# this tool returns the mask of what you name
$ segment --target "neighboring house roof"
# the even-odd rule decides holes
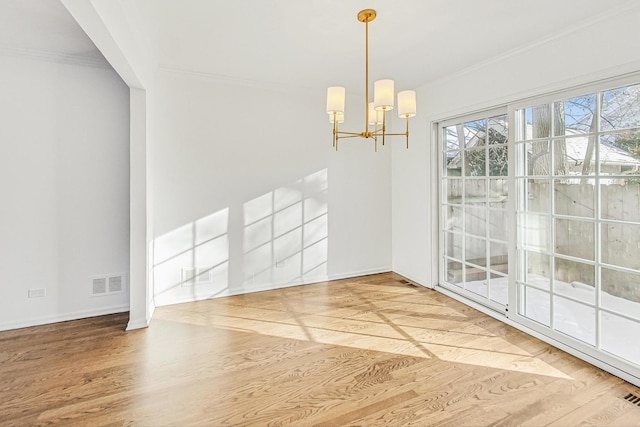
[[[635,158],[628,151],[605,142],[600,142],[600,165],[632,166],[640,168],[640,160]],[[575,162],[572,166],[581,166],[586,156],[588,148],[589,137],[583,134],[583,132],[567,129],[566,132],[566,150],[567,158]],[[595,164],[595,158],[592,158],[592,164]]]

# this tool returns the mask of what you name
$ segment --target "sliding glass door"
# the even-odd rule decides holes
[[[508,234],[505,225],[508,221],[507,214],[508,184],[508,119],[505,111],[497,111],[492,114],[468,117],[444,123],[439,126],[442,159],[441,166],[441,192],[442,196],[441,215],[441,232],[442,262],[440,283],[451,290],[497,310],[505,311],[508,300]]]
[[[502,313],[511,320],[636,378],[640,378],[640,255],[640,89],[640,76],[607,84],[603,83],[512,104],[505,108],[444,121],[438,125],[440,204],[439,227],[439,286]]]
[[[517,252],[518,315],[535,322],[539,330],[548,329],[557,333],[560,338],[568,337],[581,343],[588,349],[616,357],[640,366],[640,342],[637,338],[640,327],[640,84],[586,93],[515,109],[516,130]]]

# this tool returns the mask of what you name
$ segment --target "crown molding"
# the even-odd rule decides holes
[[[10,47],[0,45],[0,56],[7,56],[31,59],[50,62],[64,64],[106,69],[110,69],[112,68],[106,59],[79,55],[66,54],[57,52],[46,51],[34,49]]]
[[[292,85],[263,81],[239,78],[212,73],[188,70],[181,69],[163,65],[158,68],[159,73],[176,77],[194,80],[207,81],[227,85],[274,91],[296,93],[298,94],[303,93],[317,94],[322,93],[327,89],[322,89],[310,87]]]
[[[568,36],[585,28],[592,27],[596,28],[598,23],[630,11],[636,8],[638,3],[634,0],[630,0],[617,7],[612,8],[606,12],[567,27],[563,30],[541,38],[533,42],[525,44],[507,51],[503,53],[486,59],[471,66],[419,86],[420,90],[440,85],[472,73],[489,66],[517,56],[521,55],[538,47]]]

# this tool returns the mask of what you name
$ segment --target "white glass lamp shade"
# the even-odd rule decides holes
[[[335,116],[337,123],[343,123],[344,121],[344,113],[336,113]],[[334,114],[332,113],[330,114],[329,115],[329,121],[330,123],[334,123]]]
[[[398,116],[401,118],[415,117],[416,113],[416,96],[415,91],[411,90],[402,91],[397,93],[398,103]]]
[[[377,125],[382,124],[382,118],[383,112],[381,111],[375,110],[374,106],[374,102],[370,102],[368,105],[368,124],[371,125]]]
[[[374,83],[374,106],[376,110],[392,110],[394,106],[394,81],[390,79],[382,79],[384,80],[379,80]]]
[[[328,114],[337,113],[343,113],[345,104],[345,88],[338,86],[328,87],[327,94],[327,99],[326,110]]]

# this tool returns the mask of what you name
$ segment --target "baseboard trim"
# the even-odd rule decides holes
[[[155,304],[158,306],[165,306],[198,301],[245,294],[293,287],[325,282],[352,278],[376,274],[391,272],[391,266],[385,266],[377,268],[337,274],[314,278],[300,282],[254,285],[250,287],[246,287],[241,289],[227,291],[214,296],[209,296],[205,295],[198,297],[176,298],[169,302],[163,302]],[[142,328],[147,326],[138,326]]]
[[[376,268],[374,269],[362,270],[348,273],[331,275],[326,280],[316,281],[308,283],[303,284],[317,283],[325,281],[329,281],[347,279],[364,276],[385,273],[392,272],[391,266],[386,266],[384,267]]]
[[[150,323],[150,318],[149,321],[145,318],[139,318],[137,319],[130,319],[127,325],[126,330],[127,331],[131,331],[131,330],[147,328],[148,327]]]
[[[399,275],[404,277],[417,285],[430,289],[434,289],[434,287],[432,286],[426,285],[420,280],[416,279],[410,275],[404,273],[400,271],[392,270],[395,273]]]
[[[105,315],[125,312],[129,311],[129,305],[120,305],[118,306],[103,307],[98,309],[84,310],[35,318],[31,319],[27,319],[15,322],[9,322],[0,324],[0,331],[4,331],[25,328],[35,326],[81,319]]]
[[[156,306],[153,302],[150,302],[148,306],[145,318],[139,317],[141,318],[132,319],[130,318],[125,331],[129,331],[137,329],[143,329],[149,327],[155,310]]]

